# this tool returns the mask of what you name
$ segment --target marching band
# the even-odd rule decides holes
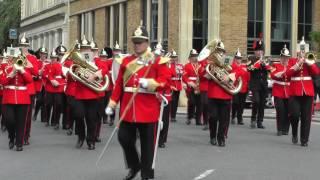
[[[313,111],[314,91],[312,77],[320,74],[319,68],[315,63],[316,58],[314,54],[305,51],[303,40],[297,58],[291,57],[290,52],[285,45],[280,51],[280,58],[277,60],[264,56],[264,44],[261,39],[254,44],[254,55],[245,58],[238,49],[232,58],[227,58],[224,43],[220,40],[216,39],[208,43],[201,52],[191,49],[189,53],[188,63],[184,65],[179,62],[179,57],[175,49],[165,54],[160,42],[156,47],[154,51],[150,51],[150,45],[148,31],[141,25],[133,32],[132,39],[134,54],[122,54],[121,49],[117,42],[114,48],[104,48],[100,51],[93,39],[89,42],[85,36],[69,50],[61,44],[50,52],[46,48],[42,47],[35,52],[29,50],[29,42],[24,33],[17,48],[10,47],[0,55],[0,71],[1,127],[2,131],[8,131],[9,143],[9,149],[23,150],[23,145],[30,145],[32,121],[36,121],[39,113],[41,122],[58,130],[61,124],[70,137],[73,133],[78,136],[76,147],[81,148],[85,141],[89,150],[94,150],[97,142],[101,142],[100,135],[102,124],[115,125],[118,130],[118,139],[124,152],[124,157],[129,170],[125,180],[134,179],[139,171],[143,180],[154,178],[154,163],[158,147],[165,149],[168,135],[170,122],[177,122],[177,112],[181,91],[185,91],[187,98],[187,115],[186,124],[190,125],[195,118],[195,125],[203,125],[203,130],[210,130],[210,145],[226,146],[226,138],[228,137],[229,123],[233,124],[244,125],[243,114],[249,91],[252,95],[251,128],[266,128],[263,124],[266,99],[268,92],[268,79],[273,80],[272,94],[276,111],[276,118],[277,136],[288,135],[291,125],[292,131],[292,144],[298,144],[298,128],[300,120],[300,140],[301,146],[308,146],[312,115]],[[139,155],[136,145],[137,137],[141,143],[141,155]],[[119,110],[119,120],[115,121],[117,107]]]

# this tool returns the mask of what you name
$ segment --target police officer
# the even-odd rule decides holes
[[[154,178],[154,170],[152,167],[155,145],[155,138],[156,130],[159,118],[160,108],[160,103],[155,92],[163,90],[167,82],[170,78],[168,71],[167,63],[170,59],[159,57],[154,60],[152,53],[148,51],[149,41],[148,33],[144,27],[140,26],[134,31],[132,38],[131,38],[134,45],[134,50],[135,54],[125,57],[121,65],[120,69],[110,101],[106,111],[109,114],[113,113],[119,100],[121,104],[120,109],[120,117],[123,116],[123,120],[120,125],[118,136],[119,141],[124,151],[125,158],[129,169],[130,169],[128,174],[123,180],[129,180],[134,179],[138,172],[141,170],[141,176],[143,180],[152,179]],[[141,145],[141,158],[139,155],[136,147],[137,131],[139,132]]]
[[[272,94],[274,97],[274,102],[276,110],[277,130],[277,135],[279,136],[284,135],[288,135],[289,128],[290,124],[288,108],[289,108],[288,100],[289,98],[289,85],[290,85],[289,81],[290,81],[287,77],[285,73],[287,68],[289,57],[290,59],[290,53],[288,49],[287,49],[285,45],[284,47],[281,51],[280,58],[280,62],[278,63],[274,63],[271,72],[271,77],[273,80]]]

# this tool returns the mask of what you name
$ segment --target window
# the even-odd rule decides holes
[[[298,24],[298,39],[301,40],[302,36],[304,36],[306,41],[310,41],[309,33],[312,31],[312,21],[313,5],[312,0],[299,0],[299,4]]]
[[[147,16],[148,6],[148,0],[142,0],[142,18],[141,18],[143,21],[143,26],[147,27],[147,22],[148,24],[147,19],[148,14]]]
[[[83,35],[85,35],[87,39],[87,40],[91,41],[91,37],[92,39],[94,36],[94,32],[95,16],[94,11],[89,12],[85,13],[84,13],[80,15],[80,26],[81,28],[79,40],[81,40]]]
[[[168,4],[168,0],[163,0],[163,49],[167,51],[168,51],[168,7],[169,9]]]
[[[110,25],[111,27],[110,20],[110,7],[108,7],[110,6],[106,7],[106,16],[105,21],[106,19],[106,25],[105,29],[106,29],[105,31],[106,35],[105,44],[108,48],[110,44]]]
[[[208,0],[194,0],[193,3],[193,48],[200,52],[203,47],[207,44],[208,26]]]
[[[151,48],[154,48],[156,46],[158,39],[158,0],[151,0],[151,23],[150,21],[151,25],[150,36],[151,44],[150,42]]]
[[[114,7],[113,16],[113,40],[114,40],[113,44],[115,44],[116,41],[119,42],[119,4],[117,4],[112,7]]]
[[[253,52],[253,43],[256,39],[257,41],[263,33],[264,21],[264,1],[262,0],[249,0],[248,3],[248,21],[247,28],[248,30],[247,35],[248,39],[247,44],[247,50],[248,54],[252,54]]]
[[[283,48],[283,47],[285,43],[290,50],[291,36],[291,0],[272,0],[271,24],[271,54],[274,55],[279,55],[281,49]]]
[[[124,10],[123,13],[124,11],[123,18],[123,48],[122,46],[123,50],[123,53],[126,53],[127,51],[127,42],[128,44],[127,35],[127,3],[124,3],[123,6]]]

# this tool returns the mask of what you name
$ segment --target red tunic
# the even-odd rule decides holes
[[[173,77],[171,78],[172,82],[172,83],[171,87],[172,86],[174,91],[181,91],[182,89],[182,80],[183,70],[184,68],[182,64],[175,63],[171,63],[169,67],[173,73]]]
[[[133,95],[132,92],[125,91],[125,89],[139,87],[139,78],[143,78],[152,79],[160,85],[156,89],[157,92],[162,92],[166,84],[170,80],[170,76],[169,69],[166,64],[162,64],[160,57],[156,58],[154,63],[147,66],[139,66],[140,68],[134,73],[130,75],[125,83],[124,76],[132,66],[136,65],[136,55],[132,55],[124,58],[119,71],[118,77],[115,84],[114,89],[111,96],[111,101],[117,103],[120,101],[120,117],[123,114],[125,109],[129,105],[129,108],[123,120],[127,122],[148,123],[157,122],[159,117],[160,109],[160,102],[155,93],[137,93],[132,104],[129,104],[128,104]],[[148,75],[144,76],[148,68],[149,70]]]
[[[270,75],[273,80],[272,95],[275,97],[286,99],[289,98],[289,89],[290,81],[287,77],[286,74],[283,74],[283,76],[279,78],[274,75],[278,73],[286,70],[286,68],[283,64],[277,63],[275,64],[273,64],[273,66],[274,70],[272,71]]]
[[[304,62],[303,67],[301,70],[295,71],[290,67],[292,67],[298,62],[298,58],[292,58],[288,60],[288,65],[286,73],[287,77],[290,78],[290,91],[289,96],[305,96],[303,95],[310,96],[314,96],[314,88],[312,80],[312,76],[320,74],[319,73],[319,69],[316,64],[314,64],[310,66],[305,63]]]
[[[93,99],[97,99],[101,97],[100,92],[97,92],[91,89],[80,82],[77,81],[76,84],[75,98],[79,100],[86,100]],[[95,65],[99,68],[97,69],[101,70],[103,78],[107,73],[108,71],[106,67],[102,64],[98,62],[95,62]]]
[[[52,93],[63,93],[64,91],[65,81],[63,77],[62,68],[61,64],[57,62],[53,63],[52,63],[45,65],[43,75],[42,75],[45,82],[45,84],[44,86],[46,91]],[[55,80],[59,82],[59,86],[56,87],[52,85],[51,80]]]
[[[207,78],[202,75],[201,77],[200,75],[200,91],[203,92],[207,92],[208,90],[208,84],[209,82]],[[202,71],[203,70],[205,70],[206,65],[207,67],[208,61],[206,60],[204,60],[200,62],[201,64]]]
[[[12,71],[12,67],[8,67],[6,71],[0,71],[0,83],[4,86],[2,104],[29,104],[31,103],[30,96],[28,91],[27,84],[32,82],[32,77],[28,71],[25,71],[22,75],[21,73],[17,73],[15,77],[11,78],[7,75]]]
[[[39,72],[38,64],[37,59],[35,56],[29,54],[27,55],[26,56],[27,60],[31,63],[33,67],[27,68],[25,68],[26,71],[33,76],[38,76]],[[27,84],[28,91],[30,95],[35,95],[36,93],[35,87],[33,79],[32,80],[29,84]]]
[[[219,99],[228,100],[230,100],[234,97],[232,96],[234,95],[230,94],[218,84],[213,80],[209,80],[208,85],[208,98]],[[234,67],[230,73],[235,73],[236,80],[241,75],[241,71],[238,70],[240,69],[235,68]],[[203,73],[206,71],[201,71],[203,75]]]
[[[3,72],[4,71],[6,66],[7,66],[7,63],[3,62],[0,64],[0,71]],[[0,84],[0,96],[4,95],[3,94],[3,86],[1,82]]]
[[[185,63],[184,69],[184,73],[182,77],[183,82],[187,84],[187,88],[186,91],[189,92],[193,89],[189,86],[188,85],[189,82],[193,82],[193,83],[197,84],[197,81],[199,81],[199,72],[201,65],[197,63],[198,64],[187,63],[186,65]]]
[[[66,86],[65,93],[66,95],[74,97],[76,92],[76,84],[77,84],[76,82],[69,73],[67,73],[66,82]],[[63,67],[68,68],[70,68],[73,63],[74,62],[70,59],[68,59],[64,62]]]
[[[38,74],[38,76],[34,76],[36,80],[34,80],[35,91],[38,92],[40,92],[42,90],[43,84],[42,76]],[[40,72],[40,69],[42,69],[44,64],[42,60],[38,59],[37,61],[37,65]]]
[[[101,58],[96,57],[98,58],[95,58],[95,64],[96,64],[103,69],[104,73],[105,71],[107,76],[108,76],[109,80],[109,84],[113,82],[112,81],[109,74],[110,71],[109,70],[108,62],[100,59]],[[104,97],[105,96],[105,92],[103,92],[99,93],[100,98],[101,97]],[[105,82],[104,80],[102,84],[105,84]],[[108,86],[107,91],[109,88]]]
[[[234,59],[231,68],[232,66],[233,71],[236,71],[238,76],[242,79],[242,87],[240,91],[240,93],[247,93],[249,89],[248,87],[249,87],[250,76],[250,72],[248,72],[247,67],[247,65],[243,64],[237,64]]]

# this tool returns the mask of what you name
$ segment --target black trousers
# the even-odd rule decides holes
[[[31,131],[32,113],[33,108],[35,101],[35,95],[30,95],[31,103],[29,106],[31,106],[28,109],[26,117],[27,117],[26,122],[25,129],[25,133],[24,137],[27,139],[30,138]]]
[[[289,130],[290,123],[289,114],[289,100],[287,99],[282,98],[274,97],[275,109],[276,109],[277,131],[288,132]]]
[[[128,168],[132,169],[136,169],[141,168],[141,174],[142,178],[154,178],[154,171],[152,168],[153,157],[154,155],[155,143],[154,141],[157,128],[157,123],[130,123],[123,121],[119,127],[118,138],[124,152],[125,159],[127,163]],[[141,158],[139,155],[136,147],[137,131],[138,131],[140,136],[141,152]]]
[[[301,120],[300,131],[300,140],[303,144],[309,141],[309,137],[310,131],[312,112],[313,106],[313,97],[311,96],[293,96],[289,98],[289,110],[292,128],[292,135],[296,137],[297,137],[298,133],[299,118]]]
[[[233,96],[232,105],[232,119],[235,119],[237,116],[237,119],[238,123],[243,122],[243,113],[245,106],[246,101],[247,93],[239,93]]]
[[[77,129],[79,139],[83,140],[86,138],[88,144],[95,144],[96,130],[96,125],[99,119],[99,99],[91,99],[89,100],[75,100],[75,111],[73,111],[73,115],[76,121],[77,125]],[[86,133],[86,128],[87,130],[87,136]]]
[[[194,91],[192,91],[188,93],[188,113],[187,117],[189,120],[193,118],[197,119],[196,120],[196,124],[201,124],[201,95],[199,94],[195,94]]]
[[[1,123],[1,127],[5,127],[5,119],[3,117],[2,111],[3,107],[2,102],[2,96],[0,96],[0,113]]]
[[[227,135],[229,121],[230,117],[231,101],[231,100],[216,99],[210,98],[209,99],[209,123],[210,135],[210,139],[212,139],[216,138],[219,140],[224,140],[226,135]]]
[[[45,97],[45,91],[43,87],[42,90],[36,94],[36,98],[35,109],[34,114],[34,118],[35,120],[37,116],[40,110],[41,110],[41,122],[45,122],[45,99],[44,101]]]
[[[68,116],[67,98],[66,94],[63,93],[62,96],[62,101],[61,112],[63,116],[62,117],[62,125],[64,129],[67,129],[68,127],[68,118],[69,114]]]
[[[163,112],[162,120],[163,122],[163,128],[160,133],[159,141],[159,145],[163,144],[167,142],[167,139],[169,127],[170,115],[171,105],[172,105],[170,101],[167,106],[164,107]]]
[[[207,93],[206,91],[202,91],[200,95],[201,97],[201,113],[203,120],[203,124],[208,124],[208,98]]]
[[[74,113],[72,112],[76,111],[75,106],[75,98],[72,96],[68,96],[68,95],[66,96],[67,102],[66,100],[66,105],[65,110],[66,108],[66,113],[63,115],[66,116],[67,125],[69,129],[73,129],[74,127],[75,121],[74,117]],[[74,129],[77,130],[77,128]],[[77,126],[76,124],[75,126]]]
[[[257,121],[258,124],[263,122],[264,115],[264,111],[266,100],[267,94],[267,90],[262,90],[258,91],[254,90],[253,92],[252,90],[252,110],[251,121]]]
[[[172,91],[172,95],[171,108],[170,112],[171,116],[171,119],[176,119],[176,115],[178,107],[179,101],[180,91]]]
[[[46,116],[46,122],[49,123],[50,115],[52,109],[51,124],[52,125],[59,125],[60,123],[60,119],[62,111],[63,95],[63,93],[54,93],[46,92],[45,96]]]
[[[13,141],[15,140],[15,142],[17,146],[21,146],[23,145],[25,130],[27,115],[28,110],[30,106],[28,105],[17,105],[5,104],[4,107],[3,116],[5,119],[6,125],[9,135],[9,139]]]

